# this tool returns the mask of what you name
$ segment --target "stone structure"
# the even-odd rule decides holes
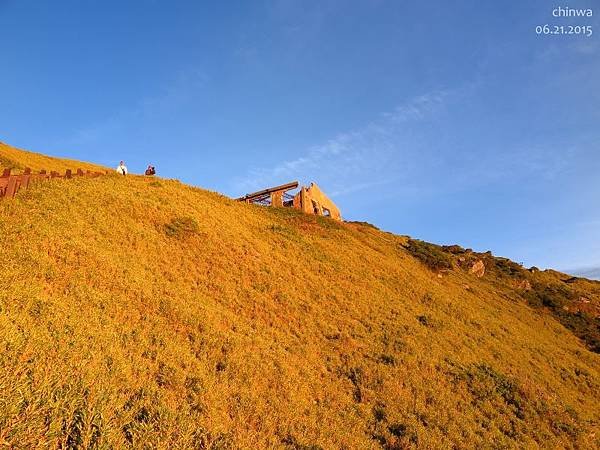
[[[311,183],[309,187],[301,186],[299,191],[295,195],[288,192],[298,187],[298,181],[266,189],[238,198],[237,200],[261,205],[279,207],[292,207],[300,210],[308,214],[312,214],[324,216],[328,216],[336,220],[342,221],[341,214],[337,206],[320,189],[315,183]]]
[[[338,208],[320,189],[314,182],[308,188],[302,186],[300,190],[294,197],[293,202],[293,207],[299,209],[308,214],[312,214],[328,216],[336,220],[342,220],[340,212]]]

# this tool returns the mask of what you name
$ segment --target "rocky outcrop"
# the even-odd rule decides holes
[[[468,272],[479,278],[483,277],[485,273],[486,269],[484,262],[481,260],[477,260],[471,267]]]

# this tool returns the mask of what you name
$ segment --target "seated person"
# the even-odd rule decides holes
[[[149,165],[144,174],[148,176],[155,175],[156,171],[154,166]]]
[[[116,170],[117,172],[118,173],[122,175],[127,175],[128,171],[126,165],[125,167],[124,161],[120,161],[120,163]]]

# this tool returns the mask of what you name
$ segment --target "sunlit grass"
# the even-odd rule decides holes
[[[531,308],[499,274],[479,279],[457,268],[440,277],[404,248],[408,240],[363,224],[343,224],[290,211],[247,205],[170,180],[109,176],[93,179],[62,180],[37,185],[0,205],[0,346],[0,448],[324,448],[593,448],[597,443],[600,359],[547,313]]]
[[[70,169],[75,172],[78,169],[103,172],[108,169],[96,164],[61,158],[50,157],[42,154],[19,149],[0,142],[0,174],[3,168],[10,168],[14,174],[21,173],[23,169],[29,168],[36,172],[41,170],[56,171],[64,173],[66,169]]]

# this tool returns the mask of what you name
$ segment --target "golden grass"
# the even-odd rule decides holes
[[[107,176],[94,179],[62,180],[40,184],[0,204],[0,346],[0,448],[154,448],[158,449],[277,448],[307,449],[436,448],[592,448],[599,443],[600,359],[548,314],[532,309],[496,278],[478,278],[456,269],[440,278],[403,249],[406,239],[359,224],[342,224],[289,210],[266,208],[237,203],[219,195],[168,180]]]
[[[35,172],[44,169],[48,171],[56,171],[64,173],[66,169],[70,169],[74,171],[78,169],[104,172],[108,168],[95,164],[67,159],[51,157],[45,155],[16,148],[1,142],[0,143],[0,169],[9,168],[13,169],[13,173],[19,173],[26,168],[30,168]]]

